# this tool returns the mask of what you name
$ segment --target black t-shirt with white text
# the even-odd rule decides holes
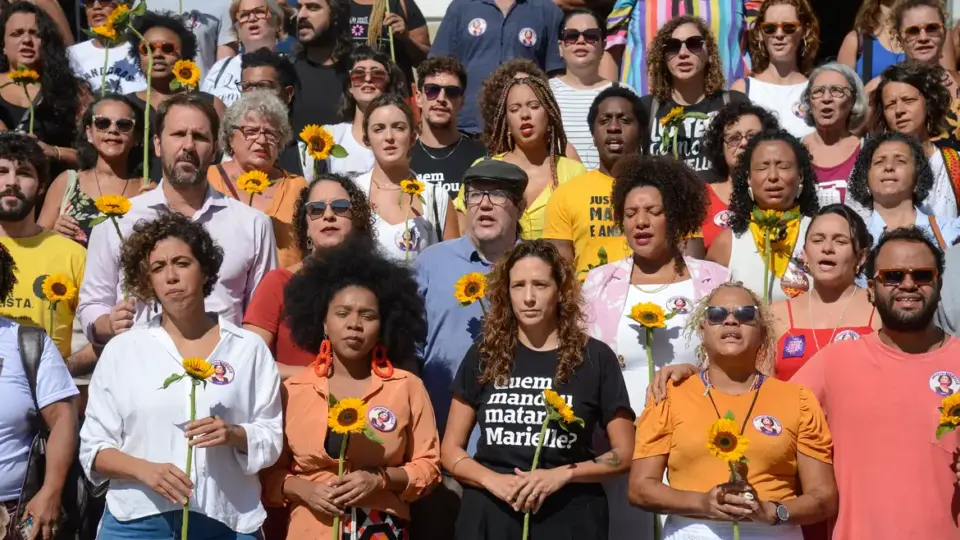
[[[694,105],[683,107],[685,113],[705,113],[709,118],[686,118],[677,137],[677,158],[693,169],[704,182],[711,182],[722,180],[713,169],[712,164],[705,154],[704,147],[707,131],[714,116],[724,107],[725,103],[749,103],[749,99],[744,93],[733,91],[716,93]],[[656,112],[656,118],[649,118],[653,100],[652,94],[641,97],[641,122],[646,132],[644,136],[648,155],[673,155],[672,139],[668,142],[664,142],[663,135],[665,128],[659,121],[679,105],[672,100],[659,103]]]
[[[469,137],[461,135],[459,141],[451,145],[439,148],[427,147],[420,140],[415,144],[411,152],[411,169],[416,172],[419,180],[440,185],[454,199],[458,196],[464,174],[477,159],[486,156],[486,148],[482,143]]]
[[[347,78],[345,73],[341,72],[333,66],[318,65],[301,57],[295,60],[294,65],[299,85],[295,92],[293,106],[293,134],[296,139],[304,127],[309,124],[328,125],[339,123],[338,113]]]

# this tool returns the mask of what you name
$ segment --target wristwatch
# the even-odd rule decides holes
[[[778,525],[786,523],[789,520],[790,514],[787,508],[783,505],[774,501],[775,507],[775,514],[776,520],[774,525]]]

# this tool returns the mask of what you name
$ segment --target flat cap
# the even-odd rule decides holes
[[[527,173],[519,167],[505,161],[486,158],[472,166],[465,172],[462,181],[465,185],[478,180],[496,181],[504,184],[510,190],[520,195],[524,193],[529,181]]]

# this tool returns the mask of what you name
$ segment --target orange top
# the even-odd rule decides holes
[[[364,401],[368,406],[367,422],[383,442],[382,447],[361,435],[351,435],[348,444],[344,471],[390,467],[403,467],[410,481],[404,492],[399,494],[386,490],[377,490],[358,502],[357,507],[380,510],[409,520],[409,503],[425,494],[441,480],[439,449],[440,443],[431,402],[422,381],[412,373],[396,368],[393,377],[382,379],[375,375],[371,377]],[[316,376],[314,369],[305,369],[282,385],[284,407],[284,449],[277,463],[262,473],[265,506],[282,506],[288,503],[282,492],[283,482],[292,476],[315,482],[323,482],[337,475],[337,457],[329,455],[324,449],[327,435],[328,393],[328,378]],[[291,510],[287,539],[330,538],[334,517],[313,513],[307,506],[295,505]]]
[[[265,214],[269,216],[272,222],[278,251],[278,262],[279,268],[287,268],[301,261],[302,255],[299,250],[294,233],[293,224],[296,203],[302,190],[308,186],[306,180],[301,176],[294,176],[284,172],[285,176],[274,184],[277,188],[273,193],[273,197]],[[208,170],[207,176],[210,186],[227,196],[248,204],[250,200],[249,195],[239,192],[233,182],[225,179],[221,166],[213,165]]]
[[[747,480],[756,490],[761,500],[782,501],[798,497],[797,452],[825,463],[832,463],[832,440],[823,412],[812,392],[798,385],[767,377],[758,390],[736,396],[726,395],[713,388],[710,393],[720,413],[732,412],[738,426],[743,425],[755,393],[759,394],[743,432],[748,444],[745,455],[749,460]],[[708,430],[717,419],[717,413],[705,392],[706,388],[701,376],[693,376],[668,389],[667,398],[655,405],[647,405],[638,422],[634,459],[668,454],[668,480],[674,489],[704,493],[730,479],[730,468],[707,449]]]

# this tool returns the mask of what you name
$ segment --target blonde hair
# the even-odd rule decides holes
[[[270,24],[276,31],[276,38],[279,40],[285,37],[284,27],[285,13],[276,0],[264,0],[264,3],[268,10],[269,16],[268,20]],[[229,12],[231,23],[230,31],[234,36],[238,36],[237,29],[238,22],[237,18],[240,6],[243,0],[232,0],[229,8]]]

